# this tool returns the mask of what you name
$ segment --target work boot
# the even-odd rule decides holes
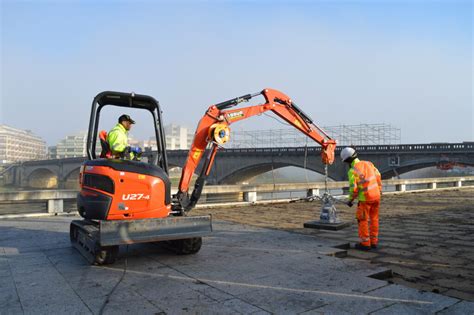
[[[366,246],[359,243],[356,243],[354,247],[356,249],[358,249],[364,251],[368,251],[372,248],[370,246]]]

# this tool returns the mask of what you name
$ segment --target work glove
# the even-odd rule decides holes
[[[142,149],[139,147],[130,146],[130,152],[132,152],[136,154],[140,154],[142,153]]]
[[[351,207],[353,206],[353,201],[351,200],[346,203],[349,207]]]

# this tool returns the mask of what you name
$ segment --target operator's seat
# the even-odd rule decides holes
[[[100,158],[113,158],[113,155],[108,142],[107,141],[107,133],[105,130],[101,130],[99,134],[99,137],[102,150],[100,156]]]

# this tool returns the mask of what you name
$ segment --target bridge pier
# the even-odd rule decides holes
[[[308,197],[315,196],[319,196],[320,194],[320,190],[317,188],[311,188],[313,189],[308,189],[307,192],[306,196]]]
[[[406,190],[406,184],[400,184],[396,185],[396,191],[405,192]]]
[[[437,183],[435,182],[428,184],[429,189],[437,189]]]
[[[257,193],[256,191],[252,191],[250,192],[245,192],[243,193],[243,197],[244,201],[249,202],[257,202]]]
[[[61,213],[64,211],[64,200],[62,199],[50,199],[52,200],[48,200],[48,213],[52,214]]]

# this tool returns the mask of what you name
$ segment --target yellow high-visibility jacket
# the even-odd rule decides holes
[[[114,156],[119,156],[123,154],[125,150],[128,146],[128,132],[122,124],[118,123],[118,124],[114,126],[114,128],[110,130],[107,136],[107,141]]]

